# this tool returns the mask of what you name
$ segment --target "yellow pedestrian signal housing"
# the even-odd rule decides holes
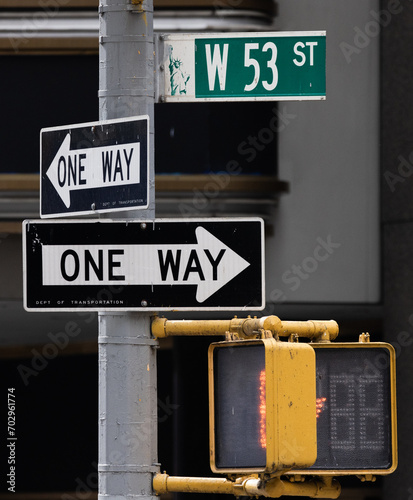
[[[315,355],[313,348],[309,344],[292,342],[281,342],[271,338],[224,342],[211,344],[209,350],[210,460],[212,472],[221,473],[272,473],[311,466],[316,461],[317,451],[316,422]]]
[[[312,344],[316,354],[317,450],[317,461],[305,471],[295,471],[295,474],[328,475],[382,475],[392,473],[397,468],[397,445],[395,375],[395,352],[392,346],[386,343],[361,342],[357,343],[340,343]]]

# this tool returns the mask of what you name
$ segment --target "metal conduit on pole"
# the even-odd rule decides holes
[[[152,484],[153,473],[159,470],[157,454],[156,340],[151,338],[149,315],[144,313],[99,313],[99,500],[142,499],[155,499]],[[149,209],[111,213],[110,218],[154,220],[154,56],[153,33],[153,0],[100,0],[99,13],[100,23],[99,44],[99,103],[101,120],[121,118],[142,115],[149,115]],[[113,295],[117,294],[114,286]]]

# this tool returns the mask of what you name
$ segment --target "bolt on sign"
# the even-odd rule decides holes
[[[160,91],[165,101],[170,102],[274,100],[320,100],[326,97],[326,35],[324,31],[306,32],[235,33],[231,34],[166,34],[159,43],[160,49],[161,67],[164,71],[164,84]]]

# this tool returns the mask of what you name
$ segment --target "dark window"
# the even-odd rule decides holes
[[[213,172],[226,172],[239,175],[276,175],[276,152],[277,108],[274,102],[222,102],[216,103],[193,103],[161,104],[155,105],[155,148],[156,174],[205,174]],[[86,56],[4,56],[0,58],[3,77],[0,82],[0,106],[3,118],[2,126],[3,132],[0,136],[0,148],[2,152],[0,163],[0,173],[39,173],[40,143],[40,132],[42,128],[90,122],[99,120],[99,104],[98,99],[99,77],[98,56]]]
[[[276,152],[277,108],[274,102],[221,102],[219,103],[190,103],[160,104],[156,106],[155,123],[155,148],[156,174],[204,174],[220,172],[236,173],[238,175],[276,175]]]
[[[39,147],[41,128],[87,122],[98,120],[99,115],[98,98],[98,56],[5,56],[0,58],[1,68],[3,77],[0,81],[0,107],[3,119],[0,140],[1,157],[0,162],[0,173],[39,173],[40,152]]]
[[[9,472],[11,464],[7,464],[11,457],[16,459],[16,493],[42,491],[75,491],[80,487],[82,492],[90,492],[97,489],[98,416],[98,360],[96,354],[80,355],[56,356],[57,344],[50,343],[31,351],[32,356],[28,358],[8,360],[1,359],[0,372],[2,402],[0,407],[4,420],[1,438],[2,449],[6,450],[6,444],[15,443],[15,453],[2,453],[0,470]],[[8,396],[9,391],[12,396],[10,402],[14,401],[15,425],[12,419],[8,428],[5,418],[8,414]],[[8,485],[3,480],[0,492],[7,492]],[[9,431],[15,432],[16,441],[9,440]]]

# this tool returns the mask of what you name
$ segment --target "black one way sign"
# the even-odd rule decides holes
[[[24,307],[30,311],[73,311],[78,309],[100,311],[152,310],[156,311],[183,310],[261,310],[265,306],[264,289],[263,219],[156,219],[152,221],[69,220],[65,221],[27,221],[23,222],[24,286]]]
[[[148,164],[149,116],[136,117],[41,129],[41,195],[40,212],[41,218],[49,218],[59,216],[90,214],[131,209],[146,209],[148,205]]]

